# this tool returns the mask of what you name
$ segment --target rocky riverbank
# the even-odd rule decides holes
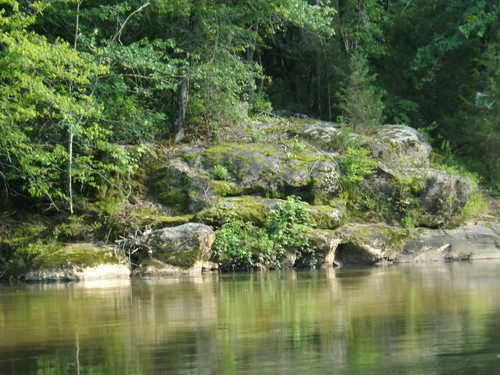
[[[383,264],[396,262],[445,261],[500,258],[500,226],[495,212],[479,223],[470,223],[478,195],[477,188],[470,178],[433,166],[431,162],[431,147],[420,133],[408,126],[386,125],[362,136],[338,124],[309,120],[290,123],[259,123],[229,134],[217,145],[189,145],[170,147],[151,145],[146,148],[139,178],[142,185],[139,196],[127,201],[128,220],[116,220],[110,230],[117,240],[112,250],[93,250],[85,253],[103,256],[75,257],[74,245],[36,258],[25,278],[31,281],[67,280],[122,276],[126,273],[138,277],[154,277],[198,273],[219,268],[237,270],[236,251],[247,247],[245,269],[285,268],[303,266],[306,252],[310,266],[322,267]],[[227,238],[219,236],[223,227],[228,234],[228,216],[234,233],[250,233],[246,240],[242,236],[231,249]],[[269,247],[250,245],[252,232],[254,236],[264,235]],[[280,221],[276,218],[292,196],[295,204]],[[291,228],[300,228],[298,235],[305,238],[300,244],[288,241],[293,235]],[[299,221],[292,211],[299,208],[304,212]],[[272,228],[270,218],[281,226]]]

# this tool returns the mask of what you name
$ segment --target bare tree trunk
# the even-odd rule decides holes
[[[68,159],[67,163],[66,180],[67,185],[66,188],[66,192],[68,199],[68,210],[70,215],[74,214],[73,204],[73,200],[72,187],[73,189],[72,180],[73,154],[73,139],[74,137],[73,124],[69,123],[68,126],[67,147]],[[74,40],[73,47],[76,51],[78,44],[80,7],[83,1],[84,0],[80,0],[77,4],[76,13],[76,20]],[[68,87],[71,95],[73,86],[71,81]]]
[[[67,150],[68,154],[67,171],[67,194],[69,202],[69,206],[68,208],[70,216],[73,214],[73,205],[72,182],[72,177],[73,155],[73,130],[71,124],[68,130],[68,139]]]
[[[185,130],[186,112],[189,99],[189,80],[187,77],[183,77],[179,85],[178,91],[177,106],[177,114],[174,123],[174,130],[175,134],[174,138],[174,142],[177,143],[181,142],[185,137]]]

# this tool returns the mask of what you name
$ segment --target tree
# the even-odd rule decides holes
[[[383,106],[380,93],[378,94],[374,85],[375,76],[369,73],[367,57],[361,54],[356,54],[351,57],[351,69],[347,84],[342,93],[340,98],[341,102],[340,105],[351,126],[355,129],[365,129],[383,124]]]
[[[72,214],[73,206],[72,196],[73,184],[92,186],[97,189],[102,181],[113,182],[113,174],[127,173],[131,167],[129,155],[120,147],[110,144],[107,140],[107,133],[98,123],[101,107],[88,88],[91,79],[106,71],[105,67],[95,63],[90,55],[80,53],[68,43],[58,39],[51,43],[43,36],[28,29],[36,21],[36,16],[42,9],[39,2],[28,8],[21,9],[19,2],[14,0],[0,0],[0,109],[0,171],[5,193],[27,193],[32,197],[47,200],[57,209],[61,209],[61,202]]]

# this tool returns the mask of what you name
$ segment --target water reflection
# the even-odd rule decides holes
[[[500,289],[500,262],[476,262],[371,268],[216,275],[153,281],[123,281],[112,283],[41,284],[0,287],[0,374],[60,373],[99,374],[240,374],[411,373],[417,374],[440,373],[494,373],[500,366]]]

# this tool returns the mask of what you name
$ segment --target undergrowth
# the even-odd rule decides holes
[[[277,206],[276,212],[268,218],[263,227],[259,227],[251,222],[242,220],[234,210],[223,206],[218,206],[218,215],[223,224],[218,231],[213,248],[213,258],[223,271],[245,271],[252,270],[262,267],[279,270],[286,251],[293,251],[297,257],[296,265],[300,267],[314,267],[317,261],[312,247],[309,241],[307,234],[311,227],[306,224],[308,213],[306,207],[307,203],[302,202],[299,198],[290,196],[287,200]]]

